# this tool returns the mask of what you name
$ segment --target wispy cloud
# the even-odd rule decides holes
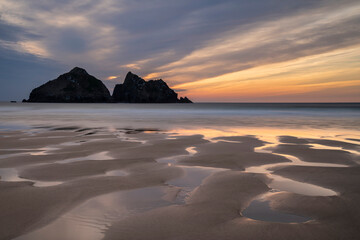
[[[333,52],[340,53],[359,44],[360,34],[360,4],[354,0],[285,1],[277,0],[260,0],[256,1],[240,0],[199,0],[195,1],[161,0],[150,1],[144,0],[79,0],[75,1],[65,0],[1,0],[0,5],[0,50],[8,55],[0,57],[2,63],[12,59],[12,64],[5,73],[0,73],[0,80],[3,85],[11,85],[8,79],[14,76],[22,66],[24,59],[31,58],[34,64],[47,69],[42,59],[49,59],[48,69],[52,69],[55,61],[58,69],[67,70],[74,66],[86,67],[90,73],[104,80],[109,87],[113,87],[117,82],[121,82],[127,72],[131,70],[146,78],[163,78],[172,86],[179,86],[189,83],[184,93],[193,95],[195,99],[211,99],[213,92],[208,91],[206,96],[199,92],[201,83],[207,82],[216,89],[227,89],[227,84],[236,83],[242,79],[236,77],[229,81],[227,76],[259,68],[264,69],[269,65],[284,63],[284,67],[290,62]],[[17,73],[18,81],[39,81]],[[266,78],[268,82],[277,81],[272,72],[259,78]],[[341,69],[351,65],[343,63],[348,58],[341,58]],[[260,79],[255,77],[247,80],[251,85]],[[7,91],[2,96],[10,96],[11,92]],[[318,79],[311,82],[317,85]],[[311,66],[306,62],[307,69]],[[40,69],[34,68],[34,73]],[[327,77],[333,79],[335,75]]]
[[[302,13],[294,16],[289,16],[269,22],[264,22],[242,26],[237,29],[230,31],[219,38],[209,42],[208,45],[191,53],[178,61],[159,67],[159,71],[158,75],[165,75],[179,82],[189,81],[193,82],[207,77],[211,77],[268,64],[286,61],[306,56],[309,56],[359,44],[360,34],[360,4],[356,4],[337,9],[328,10],[325,14],[319,14],[318,10],[308,11],[306,15]],[[191,78],[191,76],[196,76],[196,78]]]
[[[322,92],[322,101],[330,101],[341,95],[341,99],[353,99],[353,101],[359,98],[359,94],[354,94],[354,89],[360,89],[360,64],[358,60],[360,53],[360,45],[354,48],[342,49],[337,51],[310,56],[288,61],[260,66],[245,70],[225,74],[218,76],[197,81],[180,84],[175,86],[175,88],[186,88],[189,94],[203,101],[210,101],[211,99],[219,101],[274,101],[294,99],[292,95],[297,97],[296,101],[314,101],[318,96],[317,92]],[[310,93],[314,93],[312,98],[303,98]],[[326,91],[330,91],[326,99]],[[351,93],[346,95],[344,91]]]

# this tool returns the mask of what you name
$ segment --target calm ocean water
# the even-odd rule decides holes
[[[305,128],[324,129],[333,128],[360,131],[360,104],[354,103],[330,103],[316,104],[308,103],[304,104],[294,103],[273,103],[269,104],[257,103],[207,103],[185,104],[78,104],[34,103],[0,103],[0,128],[5,129],[11,129],[31,127],[58,126],[99,127],[130,128],[154,128],[164,130],[168,130],[176,128],[203,128],[230,127],[234,128],[259,127],[289,128],[294,129]]]

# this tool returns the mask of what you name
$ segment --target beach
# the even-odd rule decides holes
[[[70,104],[0,103],[0,239],[32,240],[39,239],[113,240],[118,239],[349,239],[360,238],[360,104],[157,104]]]

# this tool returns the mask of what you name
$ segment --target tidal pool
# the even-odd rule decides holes
[[[282,212],[274,210],[270,207],[270,202],[262,199],[256,199],[258,200],[253,200],[249,206],[243,211],[242,211],[241,215],[248,218],[256,220],[271,222],[292,223],[300,223],[309,221],[312,218]]]

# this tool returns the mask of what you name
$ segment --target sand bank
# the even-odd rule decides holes
[[[128,209],[125,216],[120,214],[106,221],[106,228],[96,229],[97,223],[92,223],[100,238],[109,239],[305,239],[354,239],[360,236],[359,226],[360,176],[357,151],[360,147],[352,140],[302,138],[295,136],[282,136],[272,142],[268,142],[257,136],[222,136],[206,139],[200,134],[186,136],[148,129],[99,129],[71,127],[54,127],[30,132],[20,130],[4,132],[1,141],[0,169],[13,169],[17,174],[16,178],[0,182],[0,239],[12,239],[31,240],[43,236],[50,229],[59,227],[58,220],[68,221],[63,216],[72,213],[78,213],[79,208],[91,208],[89,202],[98,199],[114,204],[112,197],[120,193],[122,198],[126,198],[128,190],[140,193],[121,203],[122,209]],[[256,199],[267,201],[272,210],[306,217],[311,220],[300,223],[283,223],[251,219],[243,216],[242,212]],[[291,189],[276,189],[273,184],[282,177],[306,187],[317,187],[329,190],[330,194],[307,194],[306,190],[300,194]],[[36,186],[36,181],[59,182],[56,186]],[[323,149],[313,148],[312,144],[319,144]],[[74,231],[73,239],[82,239]],[[141,196],[141,203],[131,204],[139,200],[137,196]],[[61,230],[57,237],[62,240]],[[300,159],[295,161],[287,156]],[[157,194],[151,195],[152,190]]]

